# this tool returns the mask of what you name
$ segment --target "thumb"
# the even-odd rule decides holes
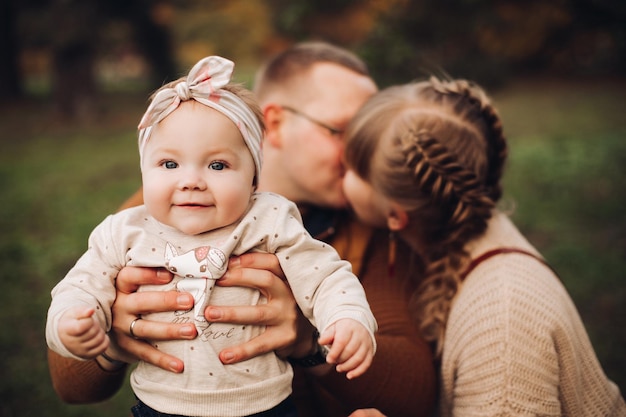
[[[319,345],[332,345],[335,335],[335,324],[332,324],[323,331],[318,340]]]
[[[80,320],[85,319],[92,317],[95,312],[95,308],[88,306],[80,306],[69,309],[64,315],[64,318]]]

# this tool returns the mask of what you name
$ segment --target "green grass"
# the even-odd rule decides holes
[[[3,110],[0,117],[2,152],[0,156],[0,183],[4,195],[0,218],[0,259],[2,263],[0,299],[0,318],[3,328],[0,334],[0,344],[3,353],[0,364],[4,377],[0,383],[0,416],[42,416],[128,415],[133,398],[129,388],[111,401],[94,406],[68,406],[57,399],[52,389],[47,368],[44,334],[45,317],[52,287],[67,271],[86,248],[86,238],[93,227],[137,188],[140,182],[134,123],[115,114],[103,113],[98,121],[87,127],[67,127],[56,122],[47,108],[35,103],[23,103],[16,109]],[[27,123],[19,127],[18,118]],[[134,120],[141,110],[137,105]]]
[[[623,353],[626,335],[623,319],[626,315],[626,285],[622,276],[626,263],[626,185],[624,181],[626,172],[626,120],[623,116],[623,99],[626,88],[625,82],[589,84],[575,84],[563,82],[539,83],[518,83],[514,88],[495,94],[508,133],[511,151],[505,182],[505,194],[503,206],[513,211],[512,217],[529,239],[556,269],[575,302],[584,322],[600,361],[607,375],[619,385],[623,394],[626,390],[626,358]]]
[[[91,122],[69,125],[56,119],[50,109],[42,102],[18,103],[0,109],[0,184],[4,193],[0,211],[0,260],[3,266],[0,279],[1,369],[4,376],[0,382],[0,416],[126,416],[133,399],[128,387],[111,400],[97,405],[73,406],[62,404],[53,392],[47,370],[44,325],[51,289],[85,249],[87,237],[91,229],[137,188],[140,182],[136,145],[135,126],[144,108],[144,97],[116,96],[104,99],[101,115]],[[623,179],[626,160],[626,122],[621,113],[626,90],[626,83],[516,82],[493,96],[501,111],[511,146],[511,156],[505,179],[505,207],[514,207],[513,219],[556,268],[577,305],[606,373],[626,392],[626,358],[623,354],[626,334],[622,320],[626,312],[626,286],[623,282],[623,271],[626,264],[626,192]]]

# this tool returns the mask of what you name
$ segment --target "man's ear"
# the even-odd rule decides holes
[[[266,132],[265,133],[265,139],[269,145],[276,148],[281,148],[282,143],[280,127],[283,121],[283,115],[284,113],[282,107],[274,103],[269,103],[262,108]]]
[[[408,222],[408,216],[407,212],[403,208],[396,204],[392,203],[390,207],[389,213],[387,215],[387,224],[388,228],[392,231],[398,231],[403,229],[407,226]]]

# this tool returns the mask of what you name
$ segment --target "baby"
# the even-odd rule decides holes
[[[109,344],[107,333],[111,324],[111,307],[115,297],[114,279],[124,266],[166,267],[177,276],[170,285],[149,288],[166,291],[174,288],[192,293],[196,302],[193,312],[153,313],[151,319],[178,323],[193,321],[198,329],[198,337],[190,341],[152,341],[161,350],[185,360],[185,371],[178,375],[141,361],[131,375],[131,384],[139,402],[132,410],[136,417],[155,410],[162,414],[187,415],[242,416],[272,410],[281,415],[292,415],[294,411],[290,401],[292,370],[289,364],[272,353],[233,365],[223,365],[217,355],[223,348],[244,342],[264,331],[260,326],[241,326],[207,322],[203,315],[207,302],[223,305],[253,305],[266,302],[264,296],[253,289],[214,287],[214,283],[226,270],[228,257],[251,251],[262,251],[276,255],[302,312],[331,344],[328,354],[351,379],[364,373],[374,356],[376,323],[367,303],[363,289],[348,262],[342,261],[332,247],[311,237],[304,228],[295,204],[276,194],[254,192],[261,168],[262,115],[249,90],[229,82],[235,64],[226,59],[212,55],[198,62],[186,77],[164,86],[155,95],[139,125],[139,148],[145,205],[129,209],[108,217],[91,233],[88,250],[60,283],[53,289],[46,330],[48,345],[57,352],[68,357],[91,359],[103,353]]]

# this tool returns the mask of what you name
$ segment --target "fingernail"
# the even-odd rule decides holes
[[[233,257],[232,256],[229,260],[229,266],[239,266],[240,264],[240,258],[237,256]]]
[[[194,336],[195,334],[195,327],[192,325],[188,326],[185,326],[181,327],[180,332],[181,336]]]
[[[171,274],[167,271],[163,269],[158,269],[156,273],[156,275],[157,279],[161,282],[166,283],[170,282],[171,278]]]
[[[223,351],[221,355],[223,363],[227,363],[231,361],[235,358],[235,356],[232,352],[228,351],[224,352]]]
[[[216,308],[209,308],[208,311],[208,318],[213,320],[220,319],[222,318],[223,314],[221,310]]]
[[[178,295],[176,300],[180,308],[187,308],[192,306],[192,297],[187,294],[182,294]]]
[[[172,372],[178,373],[182,372],[182,368],[181,370],[180,367],[179,363],[175,361],[171,361],[169,364],[169,367]]]

